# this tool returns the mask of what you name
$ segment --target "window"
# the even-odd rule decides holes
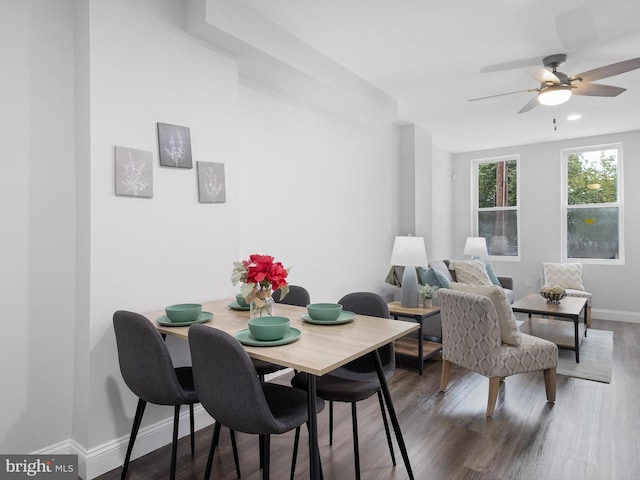
[[[564,208],[562,232],[563,254],[565,261],[577,260],[588,263],[608,263],[623,264],[622,205],[621,175],[622,169],[622,144],[609,145],[563,150],[563,204]]]
[[[518,156],[503,157],[476,160],[472,163],[473,173],[473,230],[477,236],[485,237],[489,255],[495,257],[519,259],[518,218],[518,185],[519,181],[518,170]]]

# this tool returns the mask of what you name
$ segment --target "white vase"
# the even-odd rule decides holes
[[[424,299],[423,300],[423,307],[426,308],[431,308],[433,304],[432,302],[433,302],[432,298],[426,298]]]

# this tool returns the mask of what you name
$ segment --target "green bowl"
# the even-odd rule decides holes
[[[189,304],[177,304],[166,307],[165,310],[167,316],[171,322],[178,323],[188,322],[197,320],[202,310],[202,304],[187,303]]]
[[[249,305],[245,299],[242,294],[237,294],[236,297],[236,302],[242,307],[248,307]]]
[[[343,307],[341,304],[331,303],[315,303],[307,305],[307,310],[308,314],[313,320],[322,321],[333,321],[337,320],[342,312]]]
[[[289,318],[276,316],[252,317],[248,322],[249,330],[251,334],[256,340],[269,341],[279,340],[283,338],[289,329],[290,322]]]

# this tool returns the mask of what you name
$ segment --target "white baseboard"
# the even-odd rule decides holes
[[[612,321],[616,321],[632,323],[640,323],[640,312],[630,312],[613,310],[597,309],[592,309],[592,319],[596,319]]]
[[[129,434],[88,450],[72,439],[67,440],[33,453],[34,454],[73,454],[78,455],[78,474],[81,479],[89,480],[121,466],[124,460],[129,439]],[[173,431],[173,416],[153,425],[141,428],[137,435],[132,454],[132,461],[155,450],[171,443]],[[213,424],[213,420],[201,405],[195,405],[194,410],[194,417],[195,429],[198,430]],[[189,409],[183,408],[180,415],[179,431],[178,432],[179,438],[189,435]]]
[[[129,439],[129,432],[126,435],[89,450],[72,439],[68,439],[35,452],[30,453],[47,455],[64,454],[73,454],[78,455],[78,476],[83,479],[89,480],[122,466],[125,457]],[[137,435],[132,454],[132,461],[155,450],[171,443],[173,428],[173,416],[160,422],[141,428]],[[197,403],[194,407],[194,417],[195,429],[199,430],[213,424],[214,421],[201,405]],[[180,438],[189,435],[189,410],[184,407],[181,411],[178,434]],[[285,369],[266,376],[266,379],[271,379],[291,371],[291,369]]]
[[[68,439],[57,444],[51,445],[37,451],[31,452],[31,454],[38,455],[65,455],[67,454],[78,455],[78,476],[84,479],[85,478],[85,466],[86,450],[83,448],[72,439]]]
[[[79,463],[85,463],[84,479],[88,480],[121,466],[124,460],[129,439],[129,433],[127,435],[86,451],[83,461],[79,455]],[[171,443],[173,428],[173,415],[163,421],[140,429],[137,436],[132,453],[132,460],[142,456]],[[194,417],[195,429],[198,430],[212,424],[213,420],[201,405],[195,405],[194,410]],[[181,410],[178,435],[180,439],[189,434],[189,410],[185,408]],[[80,464],[78,469],[82,471]]]
[[[71,440],[65,440],[63,441],[49,446],[37,451],[31,452],[31,454],[36,455],[54,455],[75,454],[75,452],[71,451]]]

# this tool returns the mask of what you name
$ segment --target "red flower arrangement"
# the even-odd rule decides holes
[[[258,295],[258,291],[274,290],[281,289],[281,300],[289,291],[287,279],[289,269],[286,269],[281,262],[274,262],[274,257],[267,255],[252,254],[247,261],[238,262],[234,262],[234,269],[232,273],[231,281],[235,285],[239,282],[244,283],[241,287],[241,294],[249,300]]]

